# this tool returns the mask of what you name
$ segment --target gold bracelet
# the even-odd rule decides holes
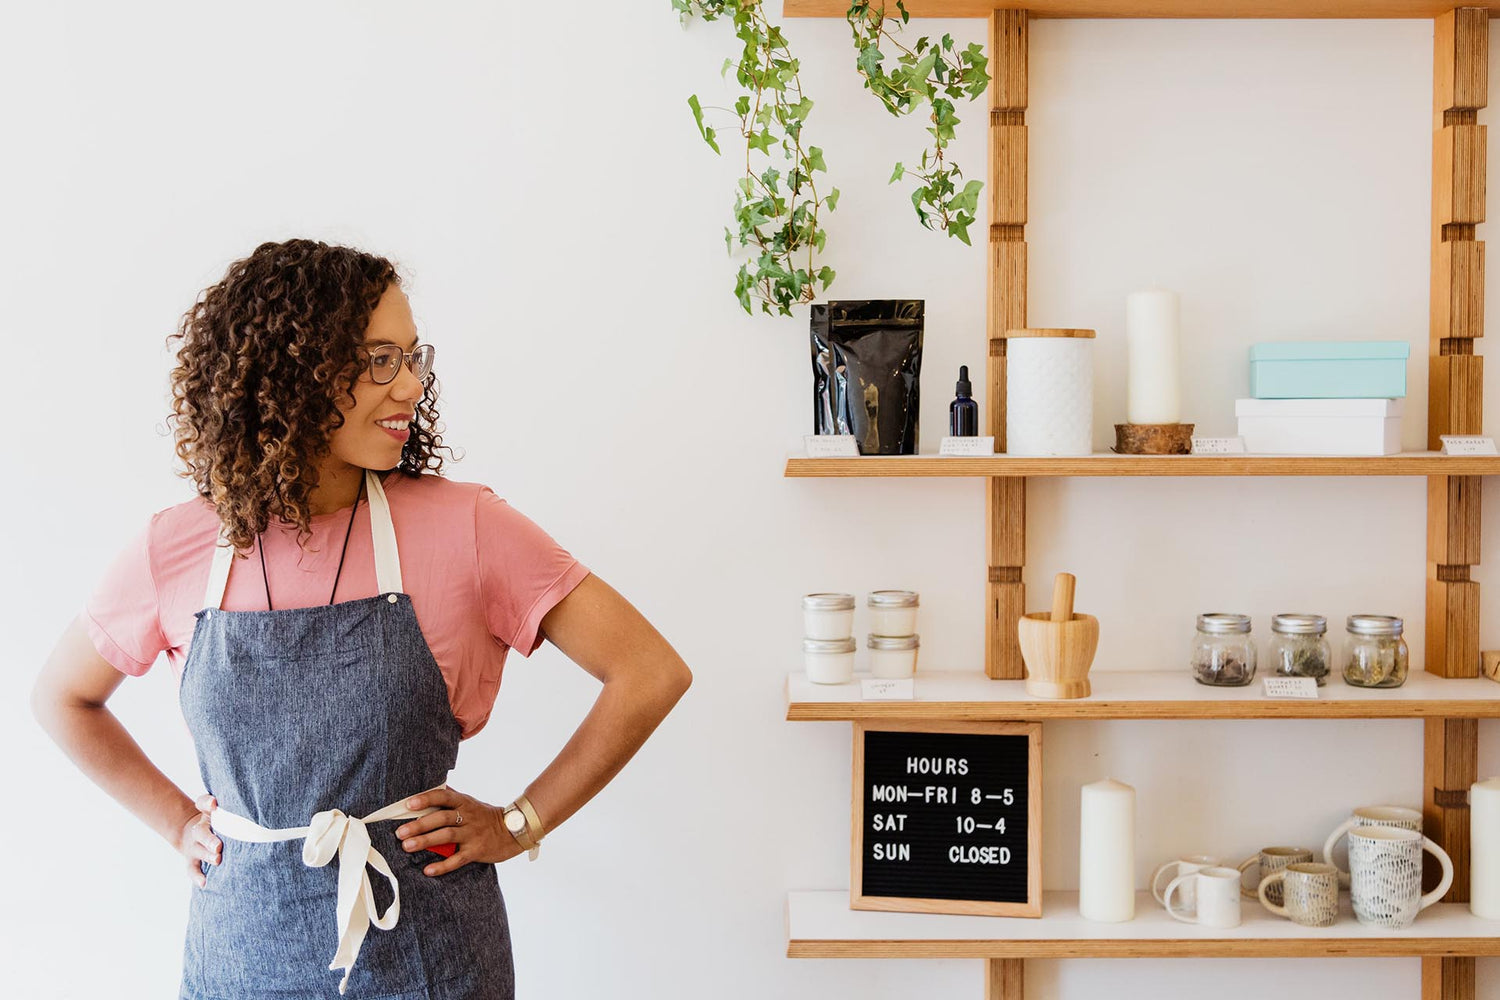
[[[521,794],[516,798],[514,805],[521,810],[526,819],[527,825],[527,832],[534,844],[539,845],[545,835],[545,831],[539,816],[525,794]]]

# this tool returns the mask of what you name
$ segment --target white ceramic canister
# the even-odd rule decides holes
[[[870,654],[870,663],[873,676],[880,679],[899,679],[912,677],[915,671],[919,639],[917,635],[895,636],[884,636],[872,634],[867,637],[867,648]]]
[[[1032,456],[1080,456],[1092,454],[1093,406],[1093,330],[1063,329],[1014,329],[1006,331],[1006,452],[1011,455]]]
[[[916,634],[916,620],[920,597],[916,592],[901,590],[880,590],[869,593],[866,603],[871,615],[871,634],[886,637],[911,636]]]
[[[822,640],[807,638],[803,640],[804,661],[806,673],[810,682],[824,684],[838,684],[850,682],[853,678],[856,643],[853,637],[841,639]]]
[[[827,640],[847,639],[851,637],[855,604],[854,595],[841,593],[816,593],[805,595],[802,600],[804,620],[804,638]]]

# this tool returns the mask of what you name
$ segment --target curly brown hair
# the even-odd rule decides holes
[[[170,377],[175,452],[187,468],[176,475],[194,480],[198,493],[215,507],[231,545],[245,553],[273,516],[296,526],[299,547],[311,536],[309,496],[317,484],[319,460],[329,453],[331,432],[344,424],[338,401],[353,405],[352,386],[368,364],[359,352],[371,314],[389,285],[403,283],[390,260],[355,249],[307,239],[262,243],[246,258],[233,262],[219,282],[203,291],[166,342],[183,341]],[[443,445],[438,430],[438,382],[430,375],[396,471],[414,477],[428,470],[441,474]]]

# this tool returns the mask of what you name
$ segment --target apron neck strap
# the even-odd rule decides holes
[[[395,533],[388,502],[379,478],[374,471],[366,469],[365,473],[378,591],[382,594],[401,593],[403,584]],[[234,557],[234,551],[228,542],[221,524],[206,587],[202,607],[216,609],[221,607]]]

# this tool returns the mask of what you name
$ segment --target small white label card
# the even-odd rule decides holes
[[[914,691],[914,678],[896,679],[881,679],[861,678],[862,700],[913,700],[915,696]]]
[[[1318,699],[1318,691],[1316,679],[1308,677],[1277,677],[1263,677],[1263,692],[1266,698]]]
[[[1191,440],[1191,453],[1195,455],[1212,455],[1245,454],[1246,449],[1243,437],[1203,437],[1193,436]]]
[[[807,457],[812,458],[856,457],[860,455],[854,435],[805,435],[804,440]]]
[[[1446,455],[1479,455],[1494,456],[1500,453],[1493,438],[1489,437],[1465,435],[1441,435],[1442,453]]]
[[[989,436],[946,436],[941,439],[940,456],[988,457],[994,455],[994,436]]]

